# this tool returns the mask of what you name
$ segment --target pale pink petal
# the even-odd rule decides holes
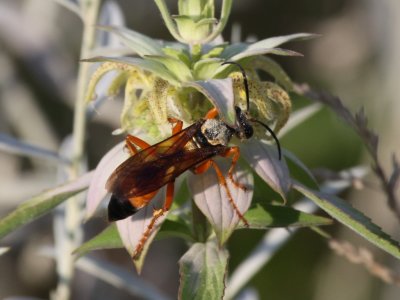
[[[185,86],[189,86],[197,89],[208,98],[217,109],[219,114],[220,118],[230,125],[234,125],[236,121],[236,116],[234,106],[234,95],[232,83],[232,78],[226,78],[224,79],[215,79],[204,81],[197,81],[189,82],[185,83]]]
[[[98,207],[107,194],[108,193],[105,187],[107,181],[109,177],[116,168],[125,160],[129,157],[128,151],[124,151],[124,141],[115,146],[102,158],[97,167],[95,171],[88,190],[86,206],[86,219],[90,218],[95,212]]]
[[[199,175],[191,174],[188,178],[189,187],[194,198],[194,201],[198,207],[207,218],[215,231],[221,245],[226,241],[236,227],[239,221],[239,217],[229,200],[227,194],[226,189],[218,183],[218,179],[214,169],[210,168],[207,172]],[[247,189],[243,190],[232,183],[230,179],[226,177],[226,181],[233,200],[243,216],[250,205],[253,193],[253,177],[251,171],[243,168],[237,165],[234,174],[234,178],[240,183],[244,185]],[[226,176],[229,165],[229,160],[223,159],[219,159],[216,161]]]
[[[242,144],[240,148],[241,154],[262,179],[269,184],[271,188],[281,195],[283,199],[286,199],[286,195],[291,186],[291,181],[288,168],[284,159],[279,160],[277,147],[274,145],[270,145],[254,138]]]
[[[152,219],[154,209],[158,209],[163,207],[164,200],[165,196],[163,187],[147,206],[141,209],[134,215],[125,219],[116,222],[119,234],[124,245],[131,257],[135,254],[138,246]],[[138,258],[134,260],[136,268],[140,271],[144,259],[148,250],[148,248],[154,238],[165,218],[167,214],[166,214],[159,218],[153,228],[149,237],[146,242],[143,250]]]

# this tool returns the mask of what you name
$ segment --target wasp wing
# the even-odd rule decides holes
[[[174,180],[178,176],[187,170],[208,159],[223,152],[226,148],[223,146],[214,146],[191,149],[188,145],[194,135],[201,127],[204,121],[199,121],[174,135],[156,144],[149,147],[130,157],[117,168],[107,181],[106,188],[115,195],[125,198],[143,196],[159,189],[166,184]]]

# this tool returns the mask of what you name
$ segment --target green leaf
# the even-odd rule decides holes
[[[74,250],[73,254],[79,257],[84,255],[91,251],[95,250],[104,249],[123,248],[124,246],[119,235],[117,228],[115,223],[113,223],[107,227],[100,233]]]
[[[228,251],[220,247],[214,239],[205,243],[197,243],[192,246],[179,261],[180,271],[180,278],[179,299],[190,299],[194,300],[201,299],[222,299],[224,292],[225,286],[224,282],[227,271]]]
[[[223,60],[218,58],[210,58],[206,59],[203,59],[195,63],[193,67],[193,74],[195,79],[198,80],[206,80],[214,77],[214,75],[219,67],[220,67]]]
[[[262,40],[252,44],[242,43],[238,43],[227,47],[222,54],[222,58],[233,60],[234,56],[243,58],[244,57],[253,56],[255,52],[259,53],[263,51],[267,51],[269,49],[273,49],[287,42],[294,41],[309,39],[319,35],[304,33],[297,33],[299,34],[294,34],[282,36],[273,37]],[[277,52],[273,54],[278,54]],[[238,58],[234,59],[237,60]]]
[[[303,56],[303,55],[297,52],[290,50],[278,48],[251,48],[249,49],[244,51],[234,56],[229,59],[231,61],[238,61],[245,58],[250,57],[262,55],[271,54],[285,56]]]
[[[179,48],[180,44],[176,43],[172,46],[165,46],[163,49],[164,54],[168,56],[173,57],[179,60],[185,64],[186,66],[190,67],[191,63],[191,61],[190,54],[186,48]]]
[[[104,26],[97,26],[97,28],[106,31],[110,32],[117,35],[122,40],[125,45],[131,49],[140,56],[149,55],[163,55],[161,44],[157,41],[147,36],[132,30],[127,29],[122,27]]]
[[[333,223],[331,219],[303,212],[290,207],[257,203],[257,204],[249,209],[245,215],[245,217],[249,223],[251,229],[267,229],[273,227],[299,227],[312,226],[329,225]],[[238,228],[247,228],[243,224],[239,224]]]
[[[220,60],[224,61],[225,60],[220,57],[223,50],[230,44],[226,42],[225,43],[219,44],[214,46],[209,44],[203,46],[202,50],[204,54],[202,56],[201,54],[201,59],[216,58],[220,59]]]
[[[223,0],[222,3],[221,11],[219,21],[217,25],[214,29],[212,33],[204,40],[203,39],[203,43],[208,43],[212,41],[218,36],[221,34],[225,27],[229,18],[230,12],[231,12],[232,4],[233,0]]]
[[[248,67],[250,67],[261,70],[268,73],[269,74],[275,79],[277,83],[283,87],[286,91],[292,91],[293,89],[293,82],[285,71],[279,64],[269,57],[263,56],[257,56],[257,58],[252,60]]]
[[[28,200],[22,204],[15,210],[2,219],[0,221],[0,239],[7,235],[15,229],[36,219],[48,212],[58,205],[72,196],[82,191],[88,187],[92,176],[92,171],[75,180],[42,193]]]
[[[164,65],[158,62],[148,60],[140,58],[132,57],[106,57],[98,56],[100,57],[95,57],[88,59],[81,60],[84,62],[111,62],[124,64],[132,66],[145,71],[148,71],[154,74],[176,86],[180,86],[179,80],[167,69],[166,69]]]
[[[179,34],[177,29],[176,24],[173,20],[168,10],[168,8],[164,0],[154,0],[155,3],[160,11],[162,17],[168,30],[175,39],[180,42],[185,43],[185,41]]]
[[[166,69],[173,73],[173,74],[180,82],[189,81],[193,79],[192,74],[190,70],[185,63],[178,59],[172,57],[164,56],[152,56],[146,55],[145,59],[152,61],[160,63],[164,65]]]
[[[179,15],[177,16],[173,16],[179,30],[181,37],[185,39],[187,43],[191,44],[195,44],[203,43],[203,40],[206,39],[211,32],[213,25],[217,23],[217,19],[213,18],[203,18],[199,20],[195,17],[184,15]]]
[[[163,223],[160,230],[157,235],[155,239],[161,239],[171,237],[179,237],[187,241],[193,242],[195,241],[194,239],[191,231],[187,224],[181,219],[176,218],[175,220],[167,219],[171,217],[169,215],[168,217]]]
[[[400,259],[400,250],[398,242],[392,239],[389,235],[384,232],[366,216],[346,202],[336,196],[314,191],[298,183],[294,183],[292,188],[294,188],[317,204],[321,208],[334,218],[368,240],[369,241],[385,251]]]

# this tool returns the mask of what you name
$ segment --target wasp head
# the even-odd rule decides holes
[[[253,127],[250,123],[250,119],[248,111],[242,111],[239,106],[235,106],[236,117],[237,121],[237,128],[235,133],[237,137],[241,140],[245,140],[251,138],[253,135],[253,131],[254,133]]]

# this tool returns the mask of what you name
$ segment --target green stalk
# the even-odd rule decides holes
[[[57,252],[57,272],[59,277],[59,281],[55,291],[52,294],[50,298],[60,300],[68,300],[71,296],[71,284],[74,274],[74,259],[71,253],[75,249],[81,244],[83,235],[81,226],[83,216],[82,211],[83,197],[73,197],[68,200],[65,205],[64,232],[62,237],[56,237],[59,242],[56,246]],[[89,76],[89,64],[85,63],[80,63],[78,74],[73,128],[72,141],[71,166],[68,171],[69,180],[76,179],[82,171],[84,163],[84,151],[86,124],[86,111],[85,94]],[[83,34],[80,55],[80,59],[89,57],[90,53],[94,46],[95,42],[95,26],[97,22],[101,0],[88,0],[86,1],[81,1],[81,14],[83,21]]]
[[[171,16],[169,12],[166,4],[164,0],[154,0],[155,3],[160,11],[161,14],[166,26],[171,34],[176,40],[180,42],[185,43],[185,41],[180,35],[177,29],[174,21]]]

